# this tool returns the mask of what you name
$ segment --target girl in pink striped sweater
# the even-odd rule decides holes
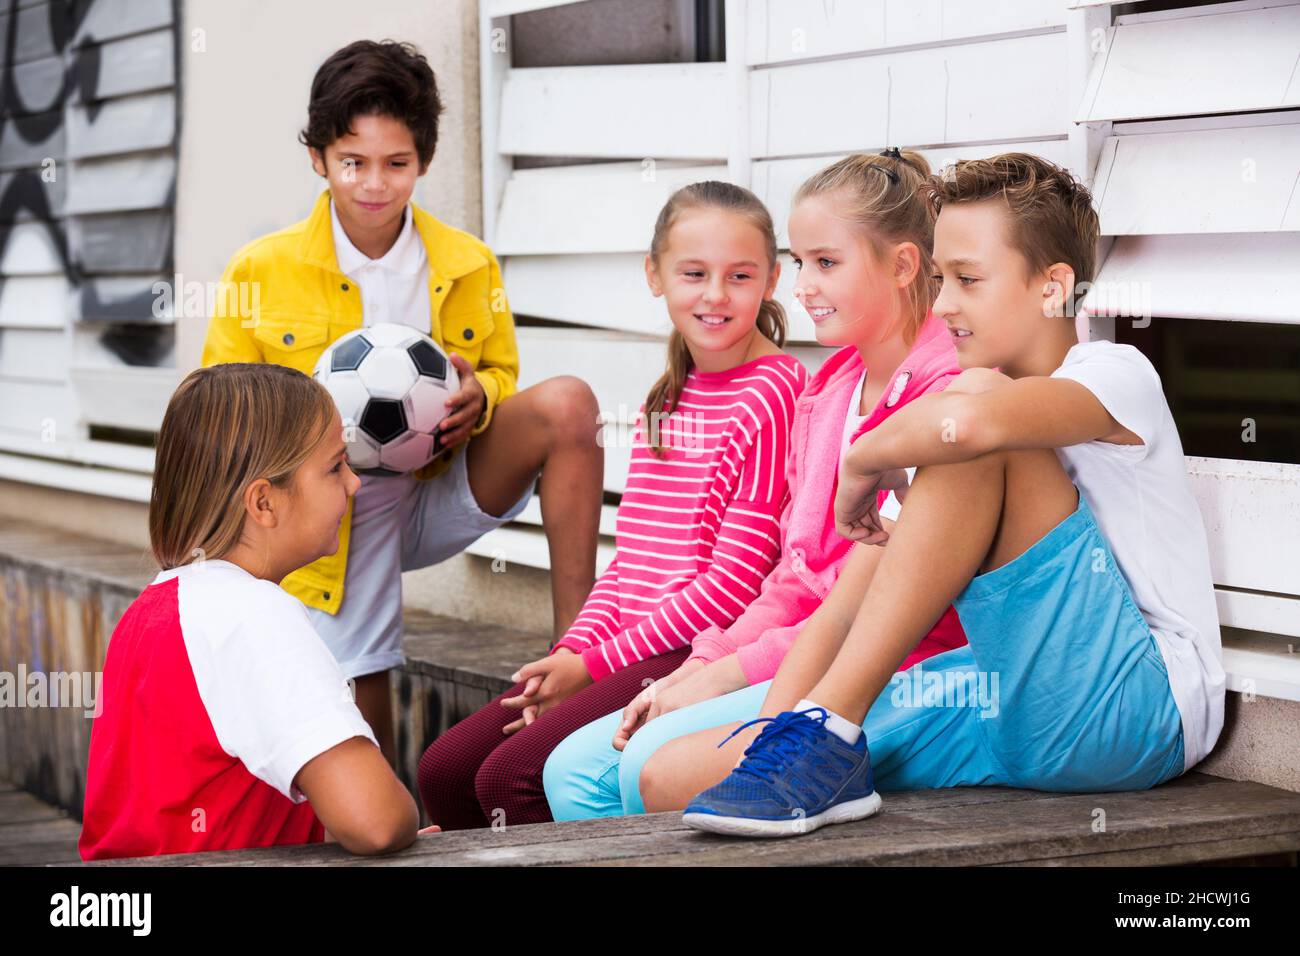
[[[780,516],[787,499],[786,461],[796,400],[808,380],[800,361],[784,353],[785,315],[773,296],[779,273],[774,229],[768,212],[750,191],[723,182],[701,182],[677,190],[660,213],[644,269],[652,293],[665,299],[672,324],[667,370],[650,391],[636,429],[627,484],[617,515],[617,556],[595,584],[581,612],[549,656],[521,667],[513,688],[436,738],[420,762],[419,787],[430,818],[445,830],[550,821],[541,776],[546,757],[561,740],[595,718],[627,705],[644,687],[676,670],[687,658],[699,632],[729,627],[757,596],[780,555]]]

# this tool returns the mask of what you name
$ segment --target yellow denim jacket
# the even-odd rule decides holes
[[[227,266],[209,323],[201,361],[203,366],[229,362],[271,362],[311,374],[320,355],[331,342],[364,324],[359,287],[339,270],[334,245],[328,191],[321,193],[308,219],[255,240],[237,251]],[[462,355],[472,367],[487,396],[486,410],[470,435],[477,436],[489,427],[495,407],[517,390],[518,356],[514,323],[504,293],[499,265],[489,248],[474,236],[446,225],[412,203],[414,225],[424,245],[429,266],[430,323],[425,330],[445,351]],[[308,605],[337,615],[343,596],[352,510],[350,500],[340,527],[338,551],[289,574],[280,585]],[[427,480],[444,473],[463,446],[448,451],[414,474]]]

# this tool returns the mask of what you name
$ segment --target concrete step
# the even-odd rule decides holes
[[[482,625],[407,609],[404,615],[404,651],[408,662],[393,675],[396,770],[421,807],[422,823],[427,825],[417,786],[419,760],[426,747],[445,730],[481,708],[512,685],[508,676],[523,664],[547,654],[550,639],[525,632],[505,630],[493,625]]]
[[[0,780],[0,866],[24,866],[79,862],[77,846],[81,826],[65,812],[41,801],[5,780]]]

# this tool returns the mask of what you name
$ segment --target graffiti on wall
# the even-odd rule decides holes
[[[91,417],[77,407],[71,384],[79,368],[174,365],[174,332],[170,317],[153,315],[154,282],[172,272],[178,119],[176,0],[0,0],[0,403],[0,430],[30,430],[33,421],[19,409],[19,403],[40,403],[55,416],[80,420]]]

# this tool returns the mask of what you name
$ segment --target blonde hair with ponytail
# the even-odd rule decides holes
[[[921,191],[932,174],[926,159],[915,151],[893,148],[878,154],[852,154],[817,172],[801,185],[794,196],[793,205],[813,196],[830,195],[835,197],[840,214],[860,229],[879,260],[884,261],[887,246],[903,242],[915,244],[919,254],[918,274],[904,291],[908,323],[903,331],[905,341],[911,345],[923,324],[937,293],[933,279],[932,248],[935,216]]]
[[[774,226],[769,212],[758,197],[743,187],[720,181],[702,181],[682,187],[671,195],[657,218],[649,253],[656,268],[667,245],[670,231],[683,213],[693,209],[714,208],[734,212],[748,219],[763,235],[766,243],[769,268],[775,268],[777,263],[777,246]],[[678,401],[687,376],[694,365],[684,336],[674,328],[669,338],[667,369],[650,390],[645,403],[644,421],[651,450],[656,457],[663,458],[665,449],[656,424],[670,414]],[[764,299],[760,306],[756,323],[758,331],[778,347],[784,347],[787,331],[787,320],[783,307],[773,299]]]

